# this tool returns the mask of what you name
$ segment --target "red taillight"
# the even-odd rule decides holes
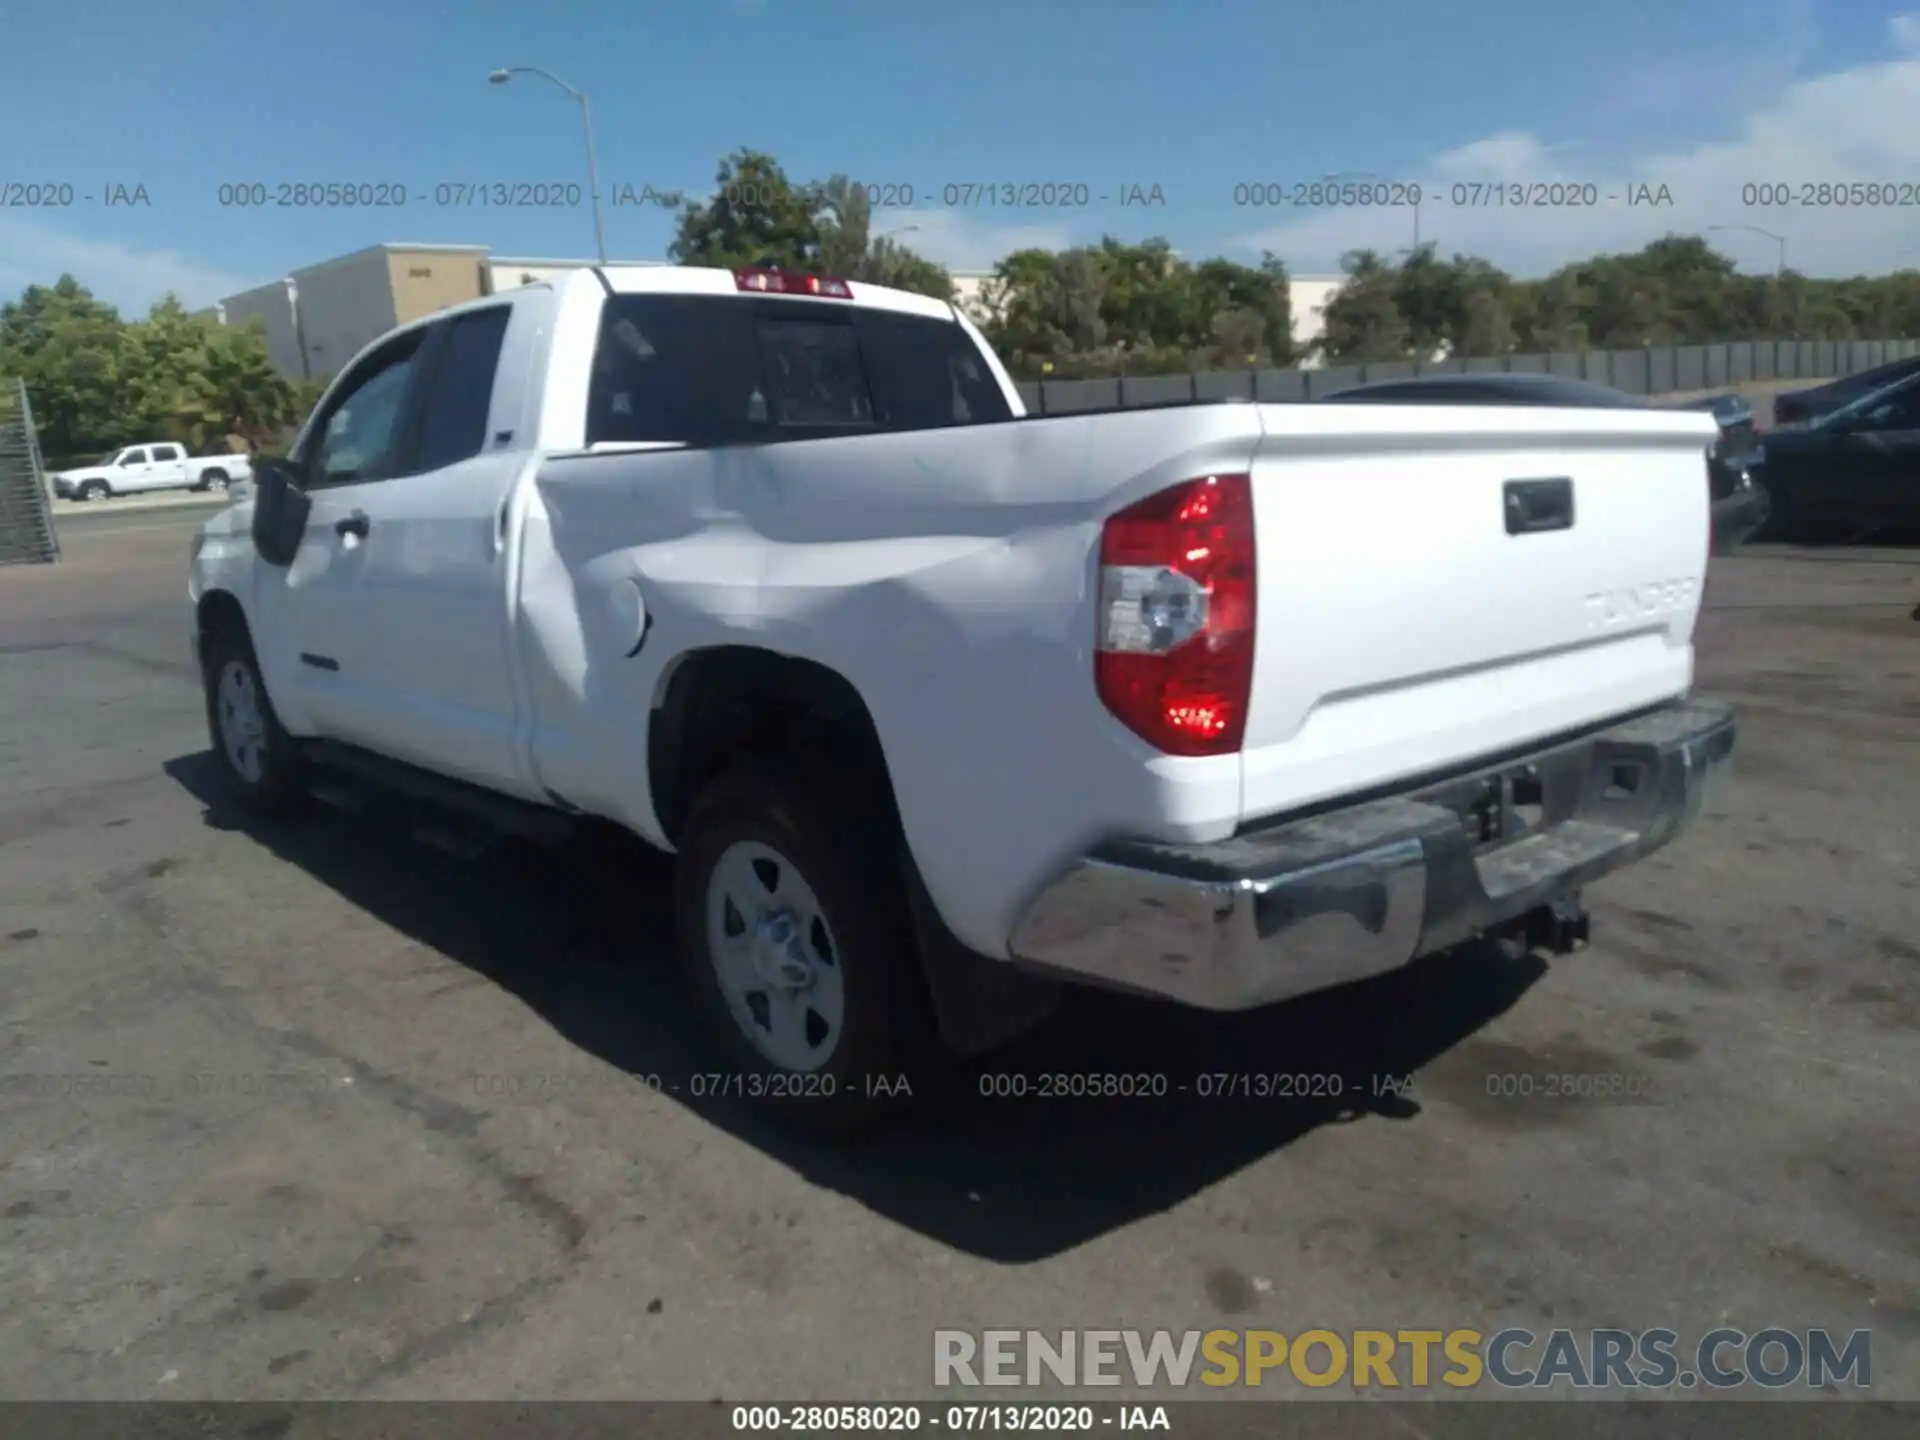
[[[847,283],[842,279],[762,268],[749,268],[734,271],[738,290],[774,294],[798,295],[852,300],[853,296]]]
[[[1102,702],[1126,726],[1165,754],[1188,756],[1232,754],[1241,748],[1251,690],[1255,633],[1255,544],[1249,475],[1207,476],[1149,496],[1108,519],[1102,537],[1095,683]]]

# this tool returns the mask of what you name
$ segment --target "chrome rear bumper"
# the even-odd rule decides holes
[[[1010,947],[1016,961],[1072,980],[1155,995],[1206,1009],[1243,1010],[1382,973],[1526,914],[1666,845],[1698,814],[1709,780],[1729,762],[1736,736],[1733,711],[1724,705],[1690,699],[1616,725],[1397,793],[1202,846],[1118,841],[1078,860],[1033,902],[1016,928]]]

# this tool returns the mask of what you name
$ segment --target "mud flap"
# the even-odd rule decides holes
[[[974,1056],[1009,1042],[1048,1019],[1059,1007],[1065,995],[1062,983],[1025,972],[1007,961],[998,961],[975,953],[955,938],[936,909],[910,856],[902,859],[909,905],[917,945],[942,1041],[958,1056]]]

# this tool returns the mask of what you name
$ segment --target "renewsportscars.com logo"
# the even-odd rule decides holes
[[[1595,1389],[1690,1388],[1871,1386],[1871,1331],[1853,1330],[1841,1341],[1825,1328],[1796,1331],[1775,1327],[1753,1332],[1716,1328],[1687,1346],[1675,1330],[1555,1329],[1542,1336],[1516,1327],[1485,1335],[1472,1329],[1313,1329],[1290,1335],[1272,1330],[1148,1331],[934,1331],[935,1386],[1132,1386],[1136,1389],[1281,1385],[1366,1388],[1474,1387],[1489,1383],[1502,1389]]]

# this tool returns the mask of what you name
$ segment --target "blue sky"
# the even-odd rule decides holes
[[[941,7],[860,0],[713,0],[641,5],[564,0],[340,0],[324,5],[167,0],[22,1],[4,19],[10,74],[0,180],[73,185],[71,209],[0,209],[0,290],[72,271],[109,298],[136,307],[173,288],[194,304],[381,239],[475,243],[509,255],[591,254],[590,211],[437,206],[437,184],[585,180],[576,114],[566,95],[530,77],[496,88],[485,77],[497,65],[544,65],[592,95],[604,190],[709,187],[719,156],[742,143],[774,152],[797,179],[843,171],[877,185],[912,185],[919,203],[876,222],[950,265],[983,266],[1017,245],[1164,234],[1187,255],[1282,253],[1297,273],[1331,272],[1347,248],[1407,244],[1410,211],[1275,212],[1234,205],[1235,184],[1364,171],[1441,190],[1421,211],[1422,236],[1531,274],[1598,248],[1631,248],[1669,229],[1752,222],[1790,238],[1792,264],[1815,273],[1889,268],[1920,241],[1920,205],[1861,213],[1744,207],[1742,186],[1763,180],[1865,179],[1920,184],[1920,20],[1881,6],[1789,0],[1617,0],[1603,7],[1516,0],[1359,0],[1304,8],[1254,0],[965,0]],[[1672,204],[1551,213],[1449,207],[1449,186],[1473,178],[1669,187]],[[385,183],[407,187],[408,204],[391,210],[222,208],[219,186],[245,181]],[[1013,210],[944,205],[944,185],[1003,180],[1085,184],[1092,195],[1159,186],[1164,205]],[[659,258],[672,233],[665,211],[610,205],[606,237],[614,258]],[[1753,269],[1772,268],[1777,241],[1730,230],[1723,247]],[[148,206],[107,206],[99,198],[112,186],[145,187]]]

